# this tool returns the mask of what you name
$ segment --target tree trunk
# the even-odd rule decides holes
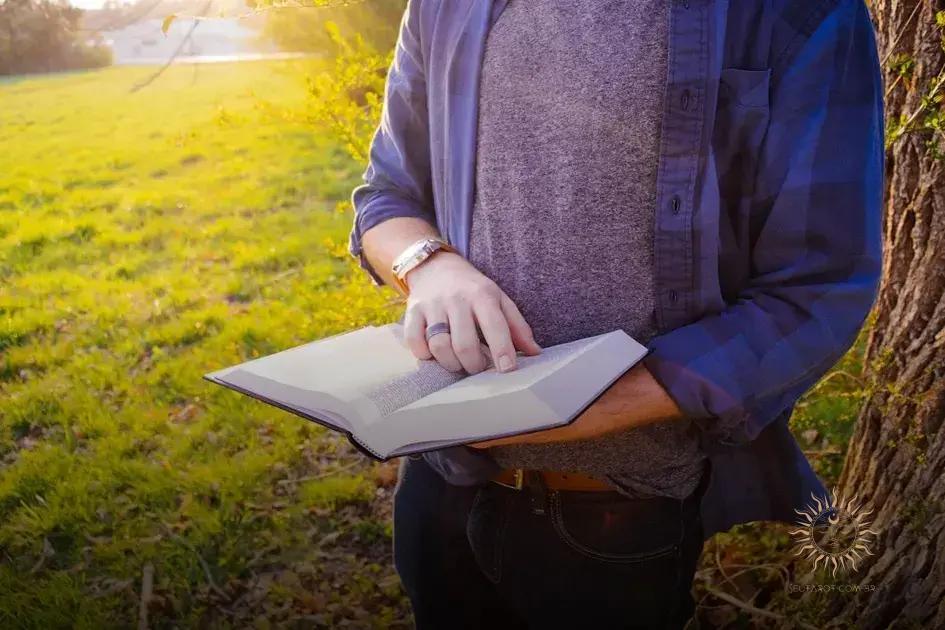
[[[884,221],[884,272],[866,352],[865,372],[870,389],[849,449],[837,494],[848,497],[855,495],[873,511],[871,529],[877,532],[871,555],[844,579],[876,590],[837,593],[832,611],[864,628],[909,627],[945,627],[945,369],[945,157],[945,111],[940,103],[924,101],[931,93],[944,94],[945,53],[943,49],[943,30],[936,22],[936,12],[945,11],[945,0],[874,0],[871,4],[885,76],[887,127],[890,136],[887,151]],[[905,132],[896,139],[899,121],[908,121]],[[928,122],[936,117],[938,130]],[[902,61],[912,59],[911,69]],[[908,72],[899,78],[903,66]]]

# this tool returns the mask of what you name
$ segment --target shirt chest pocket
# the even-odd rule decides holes
[[[721,70],[713,144],[723,196],[744,196],[751,193],[750,184],[754,177],[759,150],[769,123],[769,93],[770,69],[755,70],[735,68],[725,68]],[[736,185],[737,189],[723,190]]]

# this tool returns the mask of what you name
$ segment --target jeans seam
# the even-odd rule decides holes
[[[686,557],[687,548],[685,545],[687,532],[687,508],[694,511],[693,517],[694,521],[701,521],[701,500],[705,493],[708,484],[711,467],[710,460],[705,460],[703,468],[702,476],[693,495],[686,499],[679,500],[679,507],[678,516],[680,531],[678,542],[678,553],[675,567],[676,577],[676,585],[675,592],[679,598],[674,602],[674,609],[670,610],[669,619],[673,619],[676,615],[684,597],[692,597],[688,592],[691,587],[691,581],[685,593],[683,589],[683,576],[684,564],[689,561]],[[698,532],[698,528],[694,528],[694,535]]]
[[[495,584],[499,583],[501,579],[503,542],[507,526],[510,519],[508,512],[508,507],[503,500],[500,509],[500,521],[496,529],[491,558],[487,559],[488,565],[483,571],[488,579]],[[481,502],[484,493],[490,489],[485,485],[477,491],[474,497],[470,510],[470,515],[473,514]]]
[[[506,499],[501,503],[502,515],[502,519],[500,529],[496,536],[495,548],[493,553],[495,582],[497,585],[501,580],[503,565],[504,545],[504,541],[507,529],[511,519],[511,507]]]
[[[680,500],[678,504],[679,506],[678,516],[679,532],[679,538],[677,542],[678,553],[675,564],[675,571],[676,575],[674,592],[677,596],[676,601],[673,601],[667,613],[667,627],[679,608],[682,585],[684,553],[685,548],[684,545],[686,532],[685,513],[685,500]]]

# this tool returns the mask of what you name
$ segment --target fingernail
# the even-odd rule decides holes
[[[505,372],[511,370],[514,366],[513,362],[510,357],[503,355],[498,360],[498,364],[500,371]]]

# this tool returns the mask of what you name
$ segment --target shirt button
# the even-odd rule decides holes
[[[684,89],[681,94],[680,99],[680,105],[682,110],[687,112],[690,102],[691,93],[688,89]]]
[[[670,290],[669,295],[670,300],[672,303],[676,303],[678,299],[678,296],[676,291],[674,290]]]
[[[680,208],[680,199],[678,195],[675,195],[671,200],[671,210],[674,215],[678,215]]]

